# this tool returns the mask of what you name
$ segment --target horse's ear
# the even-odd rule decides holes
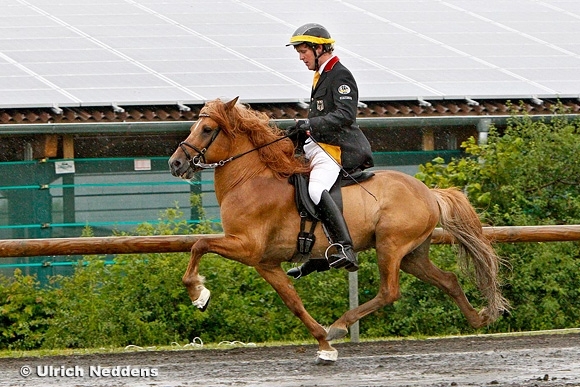
[[[225,106],[226,110],[230,110],[234,107],[237,102],[239,98],[239,96],[236,97],[230,101],[226,103],[225,102]]]

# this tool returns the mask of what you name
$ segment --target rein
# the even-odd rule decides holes
[[[218,128],[213,134],[208,143],[204,148],[200,149],[184,141],[179,144],[180,147],[186,156],[186,158],[192,168],[209,169],[214,169],[223,166],[227,163],[255,151],[275,143],[288,137],[288,135],[283,136],[272,141],[249,150],[222,160],[212,163],[206,163],[205,154],[210,146],[215,140],[222,128]],[[192,157],[187,150],[188,147],[194,150],[199,154]],[[209,114],[200,114],[199,117],[209,117]]]

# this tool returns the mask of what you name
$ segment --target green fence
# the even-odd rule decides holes
[[[203,193],[203,184],[209,187],[205,190],[213,193],[213,180],[203,180],[201,175],[190,182],[175,178],[168,172],[167,157],[147,158],[120,158],[30,161],[0,163],[0,196],[0,239],[21,238],[38,238],[79,236],[83,227],[89,226],[99,235],[109,235],[113,229],[126,230],[140,223],[157,221],[160,211],[178,204],[184,211],[191,211],[189,199],[191,193]],[[190,213],[190,222],[198,221],[196,213]]]

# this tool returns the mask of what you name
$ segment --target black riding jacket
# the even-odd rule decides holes
[[[315,87],[312,91],[308,116],[311,128],[311,135],[317,142],[341,146],[341,164],[348,171],[368,168],[374,166],[370,143],[356,123],[356,117],[358,109],[358,89],[355,79],[349,70],[340,62],[338,57],[334,56],[326,65]]]

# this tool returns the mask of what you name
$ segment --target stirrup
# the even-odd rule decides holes
[[[327,248],[325,252],[325,256],[328,261],[330,267],[337,269],[344,267],[348,272],[354,272],[358,270],[358,264],[354,250],[350,247],[351,251],[353,251],[353,255],[352,260],[347,253],[345,248],[342,244],[338,243],[333,243]],[[329,249],[334,246],[337,246],[338,253],[333,254],[328,256]]]

